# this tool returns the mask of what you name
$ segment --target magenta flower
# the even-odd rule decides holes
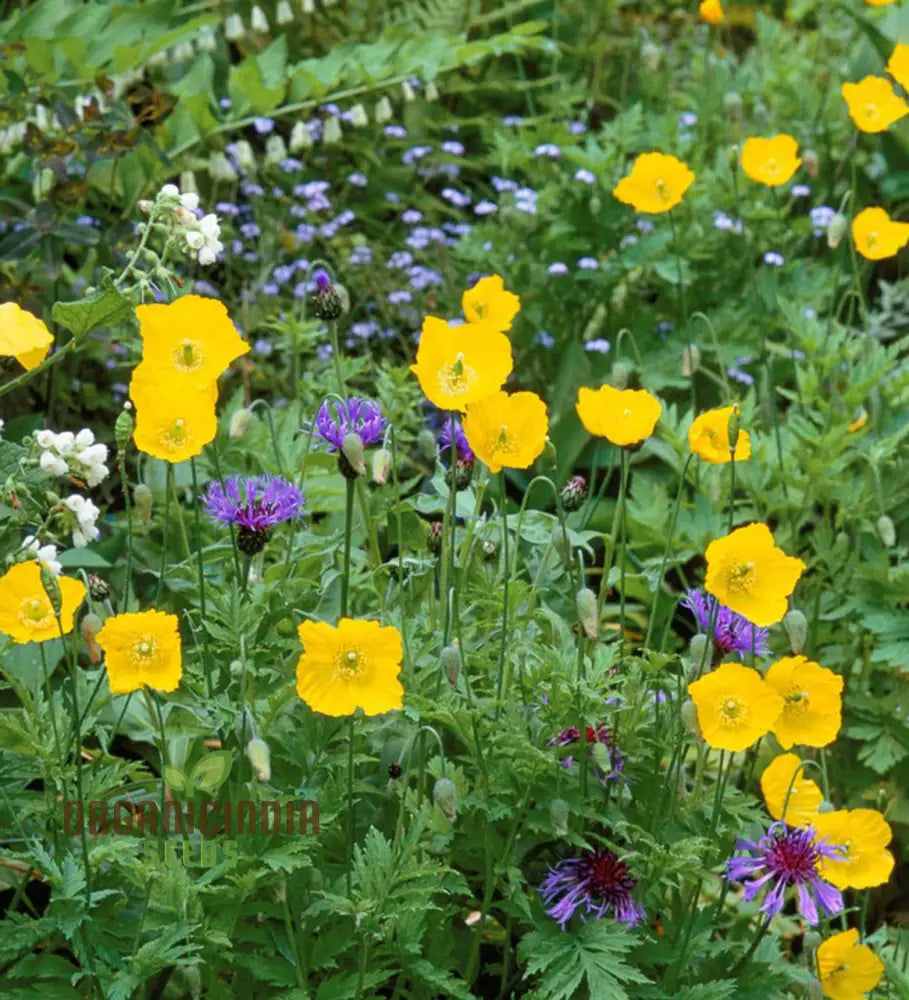
[[[727,864],[727,878],[745,883],[744,900],[751,901],[766,886],[768,890],[760,909],[769,919],[779,913],[783,906],[787,889],[795,887],[799,911],[810,925],[818,924],[818,907],[824,914],[832,916],[842,912],[844,903],[840,891],[820,877],[818,866],[822,857],[837,858],[841,856],[841,848],[816,840],[816,832],[811,828],[788,828],[785,823],[778,822],[771,825],[767,832],[758,842],[739,840],[735,849],[749,854],[730,858]]]
[[[627,864],[606,848],[583,852],[579,857],[565,859],[551,869],[539,890],[549,913],[563,929],[574,914],[580,910],[584,920],[591,915],[600,919],[610,912],[616,920],[632,927],[646,916],[642,907],[634,902],[631,892],[638,881],[630,874]]]
[[[691,611],[703,632],[708,633],[710,629],[710,620],[714,615],[713,636],[713,644],[723,657],[733,652],[743,657],[753,651],[756,656],[762,656],[768,654],[768,630],[754,626],[743,616],[720,604],[711,596],[698,589],[690,589],[679,604]]]

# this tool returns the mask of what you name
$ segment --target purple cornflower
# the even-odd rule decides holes
[[[275,525],[302,515],[303,497],[297,487],[281,477],[256,476],[247,478],[233,476],[221,483],[212,480],[203,498],[206,511],[212,519],[237,526],[237,545],[246,555],[254,555],[264,547]]]
[[[752,901],[764,886],[770,886],[760,909],[770,919],[783,908],[786,890],[791,886],[796,887],[799,912],[810,925],[818,924],[818,906],[823,913],[832,916],[842,912],[844,903],[840,891],[820,877],[818,867],[822,858],[841,858],[842,848],[827,844],[825,839],[815,841],[816,831],[810,827],[798,829],[787,827],[785,823],[776,822],[758,842],[737,840],[736,851],[748,851],[749,855],[730,858],[727,864],[727,878],[745,884],[744,901]]]
[[[709,632],[711,619],[715,616],[713,627],[713,644],[722,657],[734,652],[743,657],[753,651],[756,657],[768,654],[768,630],[752,625],[745,617],[718,603],[715,598],[698,589],[691,589],[679,603],[692,612],[703,632]]]
[[[475,455],[468,441],[460,422],[455,420],[454,428],[456,459],[458,463],[474,463]],[[440,456],[444,462],[450,459],[451,447],[451,421],[446,421],[443,426],[438,439]]]
[[[365,447],[381,441],[386,425],[386,421],[378,403],[352,396],[345,403],[324,401],[319,409],[315,423],[315,428],[326,443],[335,451],[340,451],[348,434],[357,433]]]
[[[547,908],[547,912],[563,929],[574,914],[582,908],[581,917],[585,920],[591,914],[598,919],[604,917],[611,909],[614,919],[632,927],[645,917],[643,907],[635,903],[630,892],[638,882],[630,873],[627,864],[607,848],[585,851],[578,857],[565,859],[550,870],[539,891]]]
[[[608,759],[610,770],[606,774],[596,768],[597,777],[603,782],[619,780],[623,774],[625,761],[617,745],[611,730],[602,723],[598,723],[595,727],[586,725],[586,739],[590,755],[595,757],[594,748],[596,743],[602,744],[606,749],[604,760]],[[557,736],[550,738],[547,743],[548,746],[569,746],[581,743],[580,730],[576,727],[570,727],[560,731]],[[564,767],[569,768],[574,764],[574,756],[570,755],[559,761]]]

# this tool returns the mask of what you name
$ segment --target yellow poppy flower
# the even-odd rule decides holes
[[[852,236],[857,250],[865,259],[878,260],[895,256],[909,241],[909,224],[892,220],[884,209],[877,207],[871,207],[863,210],[856,215],[852,223]]]
[[[40,566],[36,560],[13,565],[0,580],[0,631],[11,637],[15,643],[41,642],[60,637],[60,630],[50,602],[41,583]],[[64,634],[72,632],[74,614],[85,598],[86,590],[84,584],[79,580],[61,576],[57,580],[62,596],[61,624]]]
[[[706,743],[712,748],[733,751],[745,750],[770,731],[783,708],[783,702],[779,695],[767,685],[757,670],[734,663],[725,663],[688,686],[688,693],[695,703],[699,725]]]
[[[855,928],[835,934],[819,944],[816,955],[818,974],[824,996],[834,1000],[861,1000],[878,985],[884,975],[884,964],[867,945],[859,944],[859,932]]]
[[[688,441],[691,451],[705,461],[717,464],[728,463],[731,459],[728,427],[730,418],[735,410],[734,405],[710,410],[698,416],[693,422],[688,433]],[[735,455],[735,462],[745,461],[751,457],[750,437],[747,431],[740,430],[736,444]]]
[[[178,688],[182,675],[182,657],[178,616],[154,610],[144,612],[119,614],[108,619],[94,639],[104,652],[110,692],[117,695],[128,694],[145,686],[161,692],[172,692]]]
[[[630,174],[621,179],[613,191],[613,195],[620,201],[633,207],[639,212],[656,214],[668,211],[680,203],[685,193],[695,179],[695,175],[686,164],[674,156],[656,152],[640,154],[635,160]]]
[[[576,410],[586,430],[593,435],[605,438],[615,445],[628,446],[638,444],[651,435],[662,411],[661,403],[645,390],[619,390],[609,385],[603,385],[597,391],[584,387],[579,389]]]
[[[802,162],[798,155],[798,143],[792,136],[782,133],[769,138],[751,137],[745,140],[741,153],[741,163],[743,171],[753,181],[772,187],[780,186],[790,180]]]
[[[890,5],[898,1],[896,0],[865,0],[865,3],[870,6],[877,7]]]
[[[0,303],[0,356],[12,356],[27,370],[31,370],[44,360],[53,342],[53,336],[41,320],[12,302]]]
[[[909,91],[909,45],[902,43],[898,43],[895,48],[888,61],[886,68],[888,72],[900,85],[905,91]]]
[[[773,730],[782,748],[787,750],[795,744],[813,747],[825,747],[835,740],[841,724],[843,677],[801,655],[782,658],[771,665],[765,676],[767,683],[776,690],[785,701],[785,707]]]
[[[454,327],[440,318],[429,316],[424,319],[415,362],[411,367],[426,397],[440,409],[464,411],[468,404],[490,396],[499,390],[512,370],[513,364],[510,341],[504,334],[484,324],[470,323]]]
[[[514,318],[520,308],[520,300],[518,296],[506,290],[502,277],[497,274],[482,278],[470,289],[464,292],[462,298],[462,309],[467,320],[473,323],[484,324],[500,332],[508,331],[511,327]]]
[[[848,425],[847,430],[848,433],[854,433],[865,427],[868,421],[868,412],[863,408],[855,419]]]
[[[699,6],[699,17],[708,24],[715,25],[723,22],[724,17],[724,13],[719,0],[702,0]]]
[[[359,707],[368,715],[378,715],[403,706],[403,688],[398,678],[402,657],[402,639],[397,629],[391,626],[383,627],[376,621],[342,618],[335,627],[323,622],[307,621],[298,626],[298,634],[304,648],[296,669],[296,688],[298,696],[315,711],[334,717],[350,715]]]
[[[214,382],[234,360],[249,351],[249,346],[240,337],[223,304],[219,300],[193,295],[187,295],[170,303],[142,305],[135,307],[143,343],[143,362],[151,369],[159,369],[199,384]]]
[[[468,442],[477,457],[487,465],[491,472],[498,473],[502,468],[525,469],[532,465],[545,448],[548,431],[548,419],[546,405],[534,392],[518,392],[510,395],[502,390],[489,397],[468,405],[463,425],[463,429]]]
[[[786,613],[788,599],[806,566],[801,559],[788,556],[775,546],[771,531],[763,523],[752,523],[711,542],[706,551],[707,569],[704,588],[724,605],[744,616],[754,625],[765,627],[779,622]]]
[[[823,800],[823,794],[817,783],[804,777],[802,762],[794,753],[784,753],[774,758],[761,774],[760,785],[768,812],[776,820],[782,820],[791,826],[800,827],[811,825]]]
[[[886,848],[892,838],[891,828],[879,811],[861,808],[817,814],[812,824],[819,838],[825,838],[828,844],[841,848],[841,856],[836,858],[822,856],[819,866],[821,876],[838,888],[864,889],[881,885],[888,881],[894,866],[894,858]]]
[[[844,83],[841,89],[842,95],[847,104],[850,116],[855,124],[862,132],[875,133],[885,131],[894,123],[909,113],[909,107],[903,99],[897,95],[889,81],[884,78],[870,75],[865,77],[858,83]]]
[[[144,377],[134,378],[130,386],[130,395],[136,406],[136,420],[134,438],[137,448],[145,453],[172,463],[180,462],[200,454],[204,446],[213,440],[217,432],[217,420],[214,404],[217,393],[216,384],[175,393],[172,386],[159,384]]]

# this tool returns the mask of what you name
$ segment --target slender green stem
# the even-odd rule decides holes
[[[693,453],[689,453],[682,470],[681,476],[668,531],[667,540],[657,578],[653,604],[644,644],[645,649],[649,647],[656,618],[656,614],[665,573],[674,539],[674,535],[681,503],[685,488],[688,469],[693,458]]]
[[[168,462],[167,467],[168,471],[165,492],[162,528],[161,555],[159,573],[156,589],[155,606],[160,605],[161,598],[163,591],[164,578],[167,564],[171,490],[169,477],[172,473],[172,468]]]
[[[509,538],[507,522],[507,500],[505,474],[503,470],[499,477],[499,494],[502,531],[503,601],[500,648],[497,671],[496,694],[496,708],[495,719],[499,719],[501,713],[508,635],[509,585]]]
[[[133,512],[130,494],[126,452],[118,453],[118,462],[121,478],[121,485],[123,493],[127,517],[127,537],[126,560],[123,603],[122,608],[124,612],[129,612],[132,580],[131,581],[133,556]]]
[[[620,561],[620,657],[624,657],[625,643],[625,616],[626,594],[626,561],[627,531],[626,500],[629,469],[629,463],[627,449],[623,448],[621,454],[621,471],[620,494],[619,500],[621,512],[621,541],[619,557]]]
[[[76,343],[74,338],[65,345],[45,359],[42,363],[0,386],[0,398],[5,395],[23,386],[46,370],[59,363],[74,350]]]
[[[167,489],[172,493],[174,500],[174,506],[184,558],[189,559],[192,553],[183,517],[182,506],[176,492],[176,483],[172,463],[167,462]]]
[[[48,703],[56,754],[59,766],[63,769],[64,761],[60,742],[56,711],[52,696],[52,690],[50,684],[50,674],[43,642],[38,644],[43,670],[43,679],[45,696]]]
[[[348,613],[350,576],[352,529],[355,480],[345,477],[346,494],[344,540],[340,603],[340,617],[347,617]]]
[[[686,295],[682,257],[677,228],[673,211],[668,212],[673,239],[673,246],[676,258],[679,286],[679,295],[680,325],[686,323],[687,319],[687,310]]]
[[[348,859],[346,878],[346,891],[349,898],[351,892],[354,847],[355,825],[354,780],[354,770],[355,720],[356,716],[354,712],[349,716],[348,735],[347,798],[347,835]]]
[[[157,826],[159,856],[163,856],[164,843],[165,837],[164,821],[166,797],[166,788],[165,769],[167,761],[167,745],[164,721],[160,706],[157,700],[149,687],[146,685],[142,688],[152,725],[157,718],[159,733],[160,777],[160,799],[159,814]]]
[[[735,513],[736,465],[734,451],[730,449],[730,490],[728,516],[728,531],[731,535],[734,527]]]
[[[286,886],[285,884],[281,897],[285,929],[294,962],[295,975],[299,988],[305,991],[306,979],[301,961],[298,943],[287,898]]]
[[[197,561],[201,620],[202,646],[202,662],[206,685],[207,696],[210,701],[213,696],[213,690],[211,674],[211,664],[208,652],[206,620],[207,615],[204,567],[203,562],[200,507],[201,503],[198,486],[195,458],[190,459],[192,479],[195,522],[195,545]]]

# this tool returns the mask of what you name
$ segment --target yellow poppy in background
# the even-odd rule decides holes
[[[670,210],[681,202],[685,193],[695,180],[695,174],[686,164],[674,156],[656,152],[648,152],[638,156],[633,163],[631,172],[619,181],[612,194],[620,201],[633,207],[640,212],[651,214],[659,214]]]
[[[710,410],[698,416],[693,422],[688,433],[688,441],[691,451],[705,461],[716,464],[728,463],[731,459],[729,431],[729,421],[736,409],[733,405]],[[735,462],[745,461],[751,457],[750,437],[747,431],[740,429],[736,444],[735,453]]]
[[[753,181],[772,187],[776,187],[786,183],[790,180],[802,162],[798,154],[798,143],[792,136],[782,133],[769,138],[751,137],[745,140],[741,153],[741,163],[743,171]]]
[[[579,389],[576,410],[586,430],[592,435],[602,437],[619,446],[630,446],[640,443],[652,434],[663,409],[658,399],[645,390],[619,390],[607,384],[595,390],[584,387]]]
[[[59,626],[51,604],[41,581],[41,568],[37,560],[14,564],[0,579],[0,631],[11,637],[15,643],[42,642],[60,637],[60,628],[65,635],[72,631],[74,616],[86,595],[86,588],[82,581],[62,576],[56,578],[63,598]]]
[[[909,105],[896,94],[890,82],[886,78],[868,75],[858,83],[844,83],[841,89],[842,95],[846,102],[850,116],[855,124],[862,132],[875,133],[885,131],[894,123],[909,113]]]
[[[818,975],[824,995],[832,1000],[861,1000],[878,985],[884,974],[885,968],[883,963],[868,946],[859,943],[859,931],[853,928],[833,935],[825,940],[818,946],[816,957]]]
[[[856,215],[852,223],[852,236],[857,250],[865,259],[878,260],[895,256],[909,241],[909,224],[892,220],[884,209],[877,207],[871,207],[863,210]]]
[[[462,309],[468,322],[484,324],[500,332],[506,332],[511,328],[513,320],[520,308],[520,300],[518,296],[506,290],[502,277],[497,274],[482,278],[470,289],[462,294]]]
[[[702,20],[709,24],[714,25],[722,23],[724,16],[723,8],[718,0],[701,0],[699,7],[699,15]]]
[[[0,356],[10,356],[15,358],[26,370],[30,370],[40,364],[47,355],[53,342],[53,336],[43,322],[31,313],[12,302],[0,303]]]
[[[546,406],[537,394],[530,392],[518,392],[510,395],[502,390],[489,397],[468,405],[463,427],[468,442],[475,454],[494,474],[504,468],[527,469],[541,454],[545,446],[549,427]]]

